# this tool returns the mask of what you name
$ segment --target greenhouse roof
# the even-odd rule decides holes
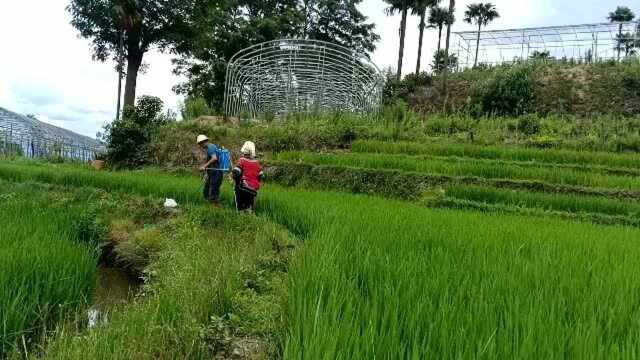
[[[102,148],[103,144],[98,140],[82,135],[76,133],[32,118],[15,113],[0,107],[0,131],[14,138],[21,137],[44,141],[58,142],[70,145],[81,146],[95,148]]]
[[[481,45],[488,46],[493,46],[535,43],[552,43],[583,40],[586,38],[591,39],[595,37],[599,37],[603,39],[615,39],[622,24],[623,32],[635,32],[639,22],[617,22],[615,23],[605,23],[557,26],[514,29],[496,30],[490,30],[481,32],[480,39]],[[461,40],[475,44],[478,35],[477,31],[455,32]]]

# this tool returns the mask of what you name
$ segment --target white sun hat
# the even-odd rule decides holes
[[[207,136],[203,135],[198,135],[197,138],[197,144],[199,144],[205,141],[207,141],[210,139]]]
[[[241,153],[246,155],[250,155],[251,157],[255,157],[256,155],[256,150],[254,142],[248,141],[246,142],[245,142],[241,149]]]

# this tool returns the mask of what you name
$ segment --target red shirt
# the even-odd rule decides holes
[[[257,160],[245,158],[244,157],[239,160],[238,166],[242,171],[242,181],[246,183],[250,187],[255,190],[259,190],[261,184],[260,179],[260,174],[262,170],[260,163]]]

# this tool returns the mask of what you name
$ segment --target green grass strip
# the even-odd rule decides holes
[[[491,203],[448,197],[438,197],[440,198],[428,199],[427,203],[428,207],[467,210],[481,211],[485,213],[492,213],[515,214],[525,216],[545,217],[588,222],[595,224],[607,225],[640,226],[640,218],[635,216],[611,215],[596,213],[559,211],[553,210],[547,210],[539,208],[533,208],[497,203]]]
[[[617,154],[602,152],[596,152],[549,149],[538,149],[504,146],[488,146],[465,144],[445,143],[424,143],[368,141],[355,141],[352,146],[352,151],[363,153],[422,155],[455,156],[462,157],[509,160],[516,161],[533,161],[551,163],[578,164],[637,169],[640,168],[640,154]]]
[[[545,210],[551,210],[572,212],[576,213],[583,212],[607,214],[607,215],[640,216],[640,204],[636,201],[622,201],[590,196],[580,196],[569,194],[553,194],[535,193],[527,192],[476,186],[453,185],[445,188],[445,193],[447,197],[465,200],[495,204],[501,204]]]
[[[559,169],[484,162],[457,162],[435,158],[423,159],[398,155],[356,153],[334,154],[326,154],[299,152],[288,152],[279,154],[275,157],[277,160],[302,162],[319,165],[345,166],[375,169],[392,169],[449,176],[472,176],[490,179],[505,179],[539,181],[561,185],[618,189],[640,191],[640,177],[616,176],[591,173],[569,169]]]

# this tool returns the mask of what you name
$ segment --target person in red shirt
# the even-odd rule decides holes
[[[255,159],[256,155],[255,146],[254,142],[246,141],[241,150],[242,156],[232,171],[231,176],[235,186],[235,197],[236,207],[238,211],[244,211],[253,212],[255,209],[255,199],[259,190],[264,177],[263,171],[259,161]]]

